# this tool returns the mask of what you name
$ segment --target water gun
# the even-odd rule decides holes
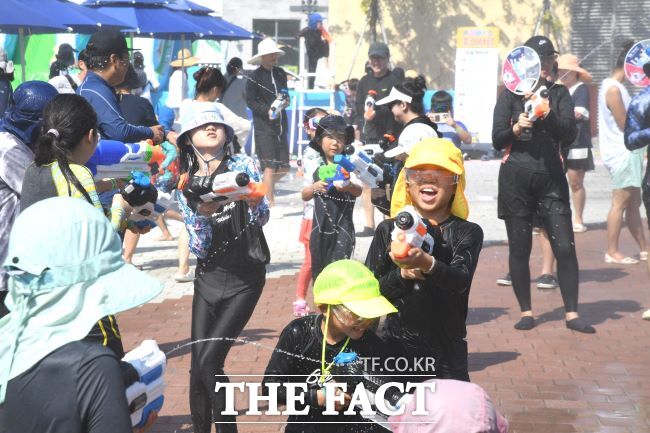
[[[138,376],[135,382],[129,385],[126,390],[126,395],[133,427],[143,427],[152,411],[160,411],[163,405],[165,384],[163,376],[166,366],[166,356],[158,347],[154,340],[145,340],[137,347],[126,354],[122,360],[132,365]]]
[[[318,171],[318,178],[322,181],[327,182],[327,189],[329,190],[333,188],[344,188],[350,184],[350,174],[342,165],[338,164],[326,164],[328,165],[321,166]]]
[[[548,100],[549,94],[548,90],[545,86],[541,86],[526,102],[524,106],[525,111],[528,115],[528,119],[533,122],[539,118],[544,117],[548,114],[550,110],[549,99]]]
[[[378,94],[378,92],[374,90],[369,90],[365,101],[364,103],[365,109],[366,112],[370,110],[374,109],[375,104],[376,102],[376,98]]]
[[[274,120],[278,118],[280,112],[288,106],[290,102],[290,98],[287,89],[282,89],[278,94],[275,99],[270,108],[271,113],[270,114],[270,119]]]
[[[371,157],[359,146],[348,145],[344,147],[343,154],[334,156],[334,162],[340,165],[348,172],[354,172],[361,180],[364,184],[371,188],[378,188],[383,179],[383,169],[374,163]]]
[[[144,228],[148,226],[152,228],[156,226],[155,219],[169,209],[172,203],[172,199],[171,194],[159,191],[152,185],[151,180],[146,174],[139,172],[132,172],[132,178],[122,191],[121,193],[126,202],[133,207],[133,211],[127,219],[140,228]]]
[[[388,415],[380,412],[375,405],[376,399],[376,393],[380,386],[386,383],[395,381],[385,375],[377,375],[370,371],[364,368],[364,363],[355,352],[342,352],[335,357],[331,375],[336,382],[347,384],[347,393],[352,395],[359,384],[363,384],[364,389],[372,406],[373,410],[373,414],[367,414],[360,412],[361,416],[391,431],[387,421]],[[384,403],[390,410],[395,411],[407,405],[410,401],[412,397],[410,393],[403,393],[393,387],[388,387],[384,395]]]
[[[105,177],[124,177],[124,172],[128,173],[134,170],[150,172],[153,175],[160,175],[177,159],[177,152],[175,147],[170,143],[166,142],[160,145],[154,145],[151,140],[145,140],[138,143],[125,143],[113,140],[100,140],[94,153],[86,165],[95,176],[98,171],[98,167],[102,167],[102,175]],[[109,173],[120,173],[116,176],[108,176]]]
[[[424,221],[412,206],[405,206],[397,215],[395,219],[395,227],[392,233],[391,251],[396,259],[403,259],[407,257],[409,252],[412,248],[420,248],[428,254],[432,254],[434,245],[434,239],[427,231],[427,227]]]
[[[248,198],[262,198],[266,193],[266,187],[263,183],[251,181],[250,176],[244,172],[225,172],[218,175],[211,181],[209,177],[195,177],[183,188],[183,192],[186,198],[193,202],[201,201],[206,202],[211,202],[216,201],[222,204],[226,204]]]

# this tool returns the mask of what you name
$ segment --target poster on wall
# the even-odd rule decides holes
[[[457,45],[455,65],[455,83],[454,118],[463,122],[467,127],[473,138],[473,143],[491,143],[492,123],[492,114],[496,102],[499,66],[499,29],[495,27],[459,27],[457,33]]]

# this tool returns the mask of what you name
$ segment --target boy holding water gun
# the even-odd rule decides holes
[[[418,143],[413,147],[397,180],[391,203],[391,219],[385,220],[378,226],[365,263],[379,280],[382,294],[395,305],[399,312],[388,316],[380,331],[380,336],[399,351],[401,356],[414,363],[413,371],[423,375],[469,381],[465,321],[467,316],[469,292],[483,240],[483,230],[476,224],[466,221],[469,211],[465,194],[465,175],[462,152],[449,141],[438,138],[429,138]],[[419,358],[435,358],[435,369],[431,372],[428,362],[426,371],[417,368]]]
[[[351,143],[355,137],[353,127],[348,127],[341,116],[329,115],[319,120],[315,140],[309,145],[319,153],[323,161],[321,165],[305,172],[305,179],[313,178],[314,183],[302,189],[302,198],[305,202],[314,199],[314,214],[310,242],[310,249],[312,264],[312,277],[314,281],[322,269],[333,261],[350,258],[355,244],[355,234],[353,220],[353,211],[356,198],[362,194],[362,186],[354,174],[349,173],[342,167],[334,163],[334,157],[343,152],[344,146]]]

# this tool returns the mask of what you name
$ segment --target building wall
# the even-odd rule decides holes
[[[407,70],[414,69],[426,76],[430,88],[452,88],[454,84],[455,37],[457,28],[463,26],[495,26],[501,30],[500,49],[502,58],[513,48],[521,44],[532,35],[542,4],[541,0],[386,0],[380,2],[387,37],[391,51],[393,63]],[[360,34],[363,30],[366,20],[360,0],[330,0],[328,26],[336,42],[336,79],[338,83],[347,78]],[[562,28],[560,36],[564,45],[568,47],[570,38],[570,0],[554,0],[554,11]],[[352,71],[352,77],[361,77],[368,50],[367,33]]]

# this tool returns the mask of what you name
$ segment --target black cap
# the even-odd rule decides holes
[[[92,35],[86,47],[87,54],[92,57],[99,56],[108,56],[112,54],[120,55],[121,56],[129,51],[125,37],[119,31],[113,30],[100,30]]]
[[[389,58],[390,54],[389,47],[385,43],[379,42],[374,42],[370,45],[368,53],[368,57],[376,57]]]
[[[316,136],[320,138],[322,135],[337,134],[345,136],[345,145],[352,143],[354,140],[354,129],[352,126],[348,126],[343,118],[338,115],[331,115],[331,114],[321,118],[318,123],[316,132]]]
[[[526,41],[524,45],[529,47],[535,50],[540,57],[547,56],[553,54],[559,54],[559,52],[555,50],[554,46],[550,39],[544,36],[534,36]]]

